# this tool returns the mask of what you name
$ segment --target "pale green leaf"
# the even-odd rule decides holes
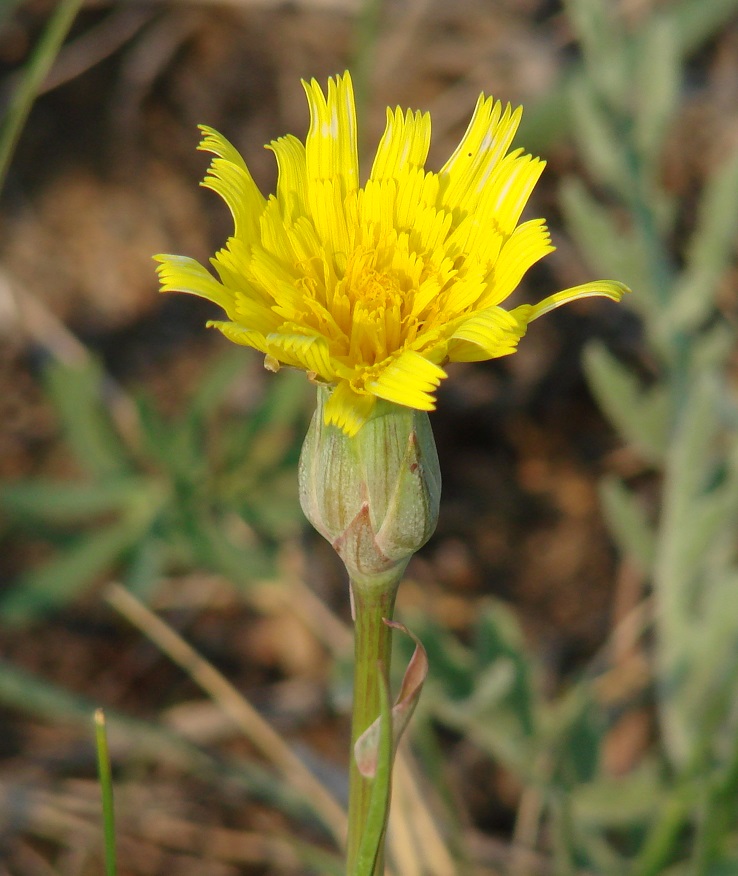
[[[634,77],[638,85],[634,95],[635,126],[633,136],[642,159],[648,166],[655,167],[661,158],[663,141],[678,104],[681,69],[678,45],[673,20],[665,15],[654,14],[638,31],[635,50],[636,61]]]
[[[738,149],[709,179],[702,194],[697,214],[696,226],[688,248],[686,259],[686,269],[676,285],[673,302],[666,315],[672,325],[683,330],[696,329],[713,312],[720,281],[733,260],[736,250],[736,229],[738,225]]]
[[[629,97],[629,74],[624,32],[621,20],[612,4],[602,0],[567,0],[566,9],[582,48],[587,79],[594,84],[597,92],[606,99],[609,104],[622,108],[626,105]]]
[[[620,479],[615,477],[608,477],[602,481],[600,491],[603,512],[610,530],[622,552],[629,557],[638,565],[642,572],[646,573],[651,569],[655,553],[655,535],[653,525],[649,522],[637,495],[628,489]]]
[[[602,776],[591,782],[580,784],[571,790],[571,797],[578,822],[583,825],[595,825],[601,827],[622,827],[630,825],[637,825],[650,818],[662,803],[666,790],[662,776],[655,762],[647,761],[626,776],[617,778]]]
[[[686,56],[698,49],[709,39],[721,30],[738,11],[738,0],[682,0],[666,6],[666,11],[673,19],[682,54]]]
[[[584,359],[585,371],[595,398],[603,411],[627,441],[633,444],[646,459],[658,463],[662,460],[668,443],[670,412],[669,400],[664,388],[658,384],[648,389],[644,388],[639,378],[618,362],[601,343],[592,343],[586,348]]]
[[[14,520],[27,521],[41,521],[64,526],[86,521],[104,514],[119,511],[130,503],[145,485],[143,479],[128,477],[110,479],[95,484],[70,481],[33,480],[0,485],[0,505]]]
[[[38,615],[55,609],[75,598],[101,575],[111,572],[116,564],[135,541],[140,529],[129,520],[123,520],[90,534],[79,537],[76,543],[47,564],[26,574],[0,599],[0,616],[7,622],[15,623],[27,621]]]
[[[656,313],[658,308],[658,295],[652,287],[652,274],[648,262],[649,257],[643,241],[629,230],[616,222],[614,215],[592,197],[580,180],[571,177],[566,179],[561,189],[560,197],[568,228],[575,242],[593,270],[603,277],[616,278],[626,283],[635,293],[626,299],[626,305],[647,318]]]
[[[51,364],[45,373],[47,387],[64,426],[65,436],[80,464],[93,476],[104,477],[113,474],[124,474],[129,468],[125,450],[106,407],[105,391],[105,377],[100,366],[91,361],[75,366],[64,365],[57,362]]]
[[[573,127],[578,146],[590,172],[599,182],[609,186],[619,192],[629,189],[630,174],[625,154],[620,147],[622,135],[618,129],[611,114],[602,106],[589,81],[581,77],[572,80],[569,87]]]

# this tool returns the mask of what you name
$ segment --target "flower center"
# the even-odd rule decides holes
[[[376,267],[377,251],[359,247],[349,257],[344,275],[337,285],[334,312],[334,316],[341,315],[341,326],[349,341],[348,358],[354,364],[373,365],[382,361],[402,347],[403,337],[403,306],[409,294],[403,290],[396,272],[382,270]]]
[[[368,312],[379,312],[399,301],[399,285],[393,276],[370,269],[355,278],[353,287],[347,290],[355,308],[361,307]]]

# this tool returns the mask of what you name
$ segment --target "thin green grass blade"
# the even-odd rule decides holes
[[[102,709],[96,709],[94,716],[98,771],[101,789],[103,819],[105,872],[106,876],[116,876],[117,872],[116,861],[116,843],[114,809],[112,778],[106,728],[105,717]]]
[[[0,189],[3,184],[16,146],[32,105],[57,54],[70,29],[83,0],[60,0],[36,48],[29,59],[20,81],[11,98],[7,112],[0,128]]]
[[[255,800],[267,802],[299,821],[315,824],[312,812],[298,794],[284,781],[265,768],[247,760],[209,753],[160,723],[134,718],[108,710],[107,719],[111,747],[122,749],[132,760],[148,762],[182,771],[220,788],[231,788]],[[34,716],[51,725],[70,725],[87,734],[89,727],[89,716],[94,712],[95,704],[87,698],[72,693],[0,658],[0,706],[23,714]]]

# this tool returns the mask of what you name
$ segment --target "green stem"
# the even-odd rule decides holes
[[[0,130],[0,187],[2,187],[14,150],[34,101],[42,86],[45,78],[65,39],[83,0],[59,0],[39,42],[26,65],[21,78],[12,93]],[[4,18],[5,12],[1,12],[0,20]]]
[[[112,777],[104,713],[102,709],[96,709],[94,716],[95,730],[99,777],[101,789],[104,833],[104,855],[106,876],[116,876],[116,841]]]
[[[355,762],[354,747],[356,740],[379,716],[381,689],[379,682],[380,670],[388,678],[391,658],[391,629],[382,621],[392,618],[397,586],[377,588],[358,586],[352,583],[353,605],[355,625],[355,657],[350,760],[347,865],[347,876],[354,876],[357,858],[367,817],[372,788],[371,780],[365,779],[359,772]],[[384,855],[379,853],[375,869],[376,876],[384,873]]]

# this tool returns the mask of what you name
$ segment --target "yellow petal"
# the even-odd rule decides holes
[[[531,220],[518,226],[502,248],[493,269],[491,280],[487,293],[480,298],[480,306],[485,307],[502,303],[512,294],[529,268],[547,254],[554,250],[547,228],[543,220]]]
[[[524,335],[526,323],[517,319],[514,315],[497,306],[478,313],[461,322],[449,340],[448,347],[448,356],[451,361],[481,361],[506,355],[515,351],[519,340]]]
[[[509,236],[513,231],[531,194],[533,189],[545,167],[545,162],[528,155],[523,155],[521,150],[517,150],[505,158],[497,167],[490,178],[477,208],[483,216],[494,216],[496,224],[505,236]]]
[[[266,353],[266,345],[265,338],[258,332],[244,327],[234,322],[217,321],[211,320],[206,323],[206,327],[218,329],[230,341],[237,344],[251,347],[258,350],[263,353]]]
[[[258,218],[265,205],[265,200],[255,183],[238,151],[221,135],[211,128],[201,125],[199,127],[204,136],[198,149],[214,153],[217,157],[213,159],[201,185],[218,193],[228,205],[234,220],[236,237],[253,237],[258,222]]]
[[[536,305],[522,305],[510,311],[514,315],[518,314],[527,322],[531,322],[544,314],[569,302],[578,299],[592,297],[605,297],[617,302],[621,300],[624,294],[630,292],[629,288],[621,282],[603,280],[584,284],[564,290],[548,297]]]
[[[316,79],[302,83],[307,96],[310,112],[310,126],[306,140],[306,157],[307,175],[310,182],[332,180],[338,182],[342,196],[358,188],[358,153],[355,108],[351,75],[347,72],[340,76],[329,79],[326,97]]]
[[[305,147],[299,139],[291,135],[287,135],[271,142],[267,147],[274,153],[278,167],[277,198],[283,206],[285,218],[292,223],[299,215],[304,215],[307,198],[307,168]]]
[[[324,420],[327,425],[334,425],[341,429],[349,436],[355,435],[371,415],[377,399],[373,395],[356,393],[351,388],[348,382],[342,380],[331,393],[324,412]]]
[[[218,305],[231,315],[234,307],[234,295],[220,283],[196,260],[183,256],[160,254],[153,257],[160,263],[157,268],[162,292],[183,292],[207,299]]]
[[[380,180],[390,178],[395,179],[404,178],[409,173],[424,166],[430,145],[431,125],[430,114],[408,111],[404,114],[398,106],[394,111],[388,108],[386,126],[378,147],[370,175],[370,179]]]
[[[268,335],[266,339],[269,353],[274,356],[282,362],[315,374],[327,382],[333,381],[336,375],[330,359],[329,345],[325,338],[318,335],[311,336],[293,331],[281,330]]]
[[[435,400],[431,394],[446,376],[444,370],[415,351],[406,350],[384,368],[375,379],[367,381],[366,388],[375,395],[388,401],[422,410],[430,411],[435,409]]]
[[[353,247],[353,241],[349,234],[339,181],[327,179],[313,181],[309,188],[308,204],[314,226],[326,252],[335,255],[336,259],[331,261],[331,267],[345,266],[346,257]]]
[[[442,204],[450,209],[459,208],[465,213],[473,210],[488,179],[499,161],[503,158],[513,139],[522,115],[522,107],[513,111],[509,103],[503,113],[501,103],[481,94],[466,132],[456,149],[439,173],[442,193],[441,198]]]

